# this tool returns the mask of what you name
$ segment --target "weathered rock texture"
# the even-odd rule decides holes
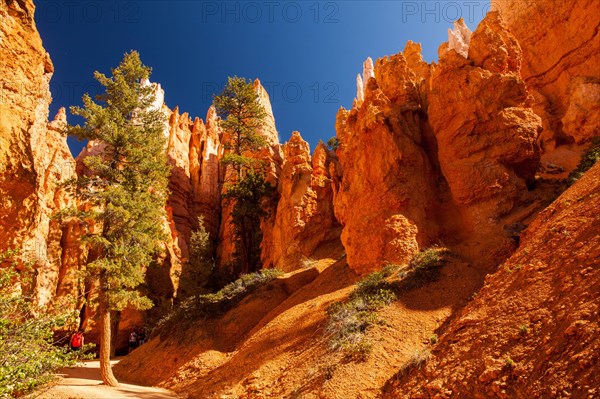
[[[534,107],[535,112],[542,117],[544,130],[540,137],[540,142],[544,150],[550,152],[560,145],[589,143],[591,137],[600,135],[600,111],[599,107],[600,79],[600,21],[596,16],[600,14],[600,2],[593,0],[570,1],[566,2],[546,1],[528,1],[492,0],[492,7],[500,12],[509,29],[519,42],[523,50],[522,77],[535,98]],[[561,163],[560,159],[554,161]]]
[[[59,187],[60,183],[74,176],[74,162],[66,143],[66,137],[60,132],[66,121],[64,109],[59,112],[54,121],[48,124],[49,105],[51,101],[49,84],[53,71],[53,66],[49,56],[44,49],[34,22],[34,6],[32,1],[0,1],[0,102],[0,251],[10,248],[20,248],[27,259],[34,260],[38,275],[37,284],[34,288],[37,300],[42,306],[53,299],[61,270],[63,252],[60,246],[63,228],[50,219],[51,214],[70,204],[70,200]]]
[[[277,206],[272,234],[272,253],[263,247],[262,259],[264,267],[275,267],[285,271],[291,271],[308,264],[319,244],[334,240],[339,236],[339,226],[333,212],[333,183],[328,166],[336,162],[335,157],[322,142],[317,146],[311,159],[309,145],[298,132],[294,132],[290,140],[283,145],[284,162],[278,185],[280,199]]]
[[[539,117],[529,107],[527,90],[519,75],[522,54],[518,43],[502,24],[498,13],[488,13],[471,38],[467,58],[450,49],[440,60],[430,80],[428,115],[437,141],[438,157],[442,173],[448,183],[454,201],[465,214],[468,230],[481,232],[497,222],[497,218],[511,211],[522,194],[527,191],[526,183],[532,182],[539,163],[539,149],[536,141],[541,122]]]
[[[446,51],[451,49],[456,51],[459,54],[466,58],[468,55],[472,32],[466,25],[463,18],[461,18],[454,23],[453,29],[448,29],[448,34],[449,38],[447,48],[446,46]]]
[[[365,62],[365,76],[358,80],[358,93],[352,111],[341,110],[338,115],[337,135],[341,144],[338,153],[343,173],[341,185],[335,199],[336,215],[344,227],[342,237],[350,267],[360,274],[379,268],[386,262],[404,263],[421,248],[445,236],[482,234],[501,235],[499,219],[516,208],[533,179],[539,163],[539,149],[536,141],[541,121],[529,106],[527,89],[519,74],[522,56],[518,43],[502,23],[497,13],[489,13],[473,34],[461,19],[449,33],[449,42],[440,47],[440,63],[431,66],[421,60],[420,47],[409,41],[403,53],[377,60],[372,75],[369,62]],[[449,194],[453,206],[439,204]],[[499,239],[491,241],[490,246],[501,246]],[[454,217],[456,226],[446,223]],[[440,222],[445,225],[445,231],[440,230]]]
[[[600,286],[600,271],[597,260],[600,256],[600,219],[597,211],[600,206],[600,164],[596,166],[538,216],[524,232],[520,248],[495,274],[489,275],[484,286],[476,297],[444,331],[439,343],[433,349],[433,356],[422,369],[407,376],[399,375],[400,381],[389,383],[394,387],[385,398],[558,398],[562,397],[585,398],[597,397],[600,392],[600,375],[597,370],[600,359],[600,325],[598,321]]]
[[[335,155],[320,143],[311,158],[308,145],[297,133],[281,147],[268,94],[257,79],[253,84],[269,117],[261,133],[269,144],[253,156],[266,162],[268,181],[278,188],[279,201],[272,204],[262,226],[262,259],[265,266],[294,270],[308,263],[321,246],[337,239],[340,227],[349,267],[360,275],[380,268],[386,263],[405,263],[419,250],[439,241],[459,247],[465,243],[479,246],[477,258],[495,255],[515,243],[502,234],[506,220],[519,220],[515,213],[534,214],[535,205],[524,211],[540,163],[540,144],[546,156],[568,169],[577,162],[580,149],[599,133],[600,86],[598,21],[589,17],[600,14],[599,1],[558,2],[493,0],[494,12],[488,14],[474,33],[459,19],[439,51],[440,63],[430,65],[422,60],[420,45],[408,41],[403,53],[364,63],[362,76],[357,77],[357,95],[351,110],[339,110],[336,127],[340,145]],[[82,293],[94,296],[95,284],[80,278],[86,255],[80,247],[81,226],[75,221],[50,218],[61,208],[78,205],[59,187],[59,183],[85,172],[84,157],[102,152],[102,144],[91,142],[74,162],[61,131],[67,120],[64,109],[48,124],[49,82],[54,68],[35,28],[32,0],[0,0],[0,250],[17,246],[35,260],[38,273],[34,289],[38,302],[43,305],[73,294],[81,300],[73,305],[80,309]],[[191,236],[201,215],[217,248],[216,257],[221,266],[230,263],[234,250],[234,238],[230,222],[231,204],[223,203],[221,193],[233,174],[220,164],[228,134],[220,129],[215,109],[210,107],[205,121],[166,107],[161,86],[153,84],[158,94],[155,108],[165,110],[168,157],[172,170],[166,220],[158,221],[171,236],[161,257],[148,269],[148,289],[161,309],[170,307],[174,299],[193,293],[194,287],[182,287],[180,275],[185,276]],[[123,329],[143,323],[139,313],[126,311],[122,316]],[[93,328],[93,307],[82,310],[84,325]]]
[[[338,114],[336,129],[340,146],[337,152],[343,177],[335,198],[335,214],[343,226],[342,241],[347,253],[349,265],[357,272],[363,273],[380,268],[384,262],[400,263],[408,261],[419,249],[419,245],[426,245],[436,233],[435,221],[427,218],[428,211],[435,203],[434,181],[431,163],[423,148],[423,131],[427,129],[419,94],[419,85],[422,78],[409,67],[403,53],[378,60],[373,71],[371,62],[365,62],[363,101],[355,102],[356,107],[349,111],[341,109]]]

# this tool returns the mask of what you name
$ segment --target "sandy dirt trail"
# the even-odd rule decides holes
[[[119,386],[115,388],[101,385],[100,373],[98,360],[86,361],[81,367],[65,368],[60,371],[61,379],[58,384],[47,390],[36,395],[35,398],[52,399],[129,399],[135,398],[144,399],[176,399],[180,397],[173,393],[164,389],[159,388],[128,384],[121,382]],[[110,362],[114,365],[119,362],[120,358]]]

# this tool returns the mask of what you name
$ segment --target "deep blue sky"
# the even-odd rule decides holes
[[[431,1],[398,0],[394,1],[167,1],[153,0],[131,1],[61,1],[37,0],[36,21],[45,46],[56,66],[51,88],[54,99],[51,109],[51,118],[60,107],[80,104],[83,92],[97,93],[99,89],[92,76],[94,69],[108,74],[111,67],[117,66],[125,52],[134,49],[141,53],[142,61],[153,68],[152,81],[161,83],[166,95],[166,103],[171,109],[178,104],[181,111],[204,119],[214,93],[220,91],[227,77],[234,75],[261,80],[270,94],[280,138],[284,143],[295,129],[314,147],[320,138],[325,140],[334,135],[335,116],[340,106],[350,108],[356,93],[355,79],[357,73],[362,72],[362,63],[369,55],[374,59],[401,51],[408,39],[422,44],[424,57],[427,61],[436,61],[438,45],[447,40],[447,31],[452,21],[462,16],[470,28],[474,29],[489,8],[489,0]],[[69,144],[76,156],[83,144],[69,137]]]

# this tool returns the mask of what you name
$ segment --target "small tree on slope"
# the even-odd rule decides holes
[[[68,132],[81,138],[99,142],[104,147],[101,154],[84,158],[84,163],[89,172],[78,178],[74,185],[79,198],[89,206],[77,214],[88,227],[84,240],[89,250],[87,269],[99,282],[100,350],[100,365],[102,380],[106,385],[113,386],[118,384],[110,367],[111,311],[124,309],[128,305],[144,310],[152,306],[151,301],[136,290],[137,286],[144,282],[146,268],[164,238],[161,221],[164,216],[169,170],[166,158],[166,139],[163,133],[164,115],[160,110],[150,107],[155,98],[154,88],[141,83],[150,77],[151,69],[143,65],[137,52],[126,53],[119,67],[113,69],[111,78],[95,71],[95,77],[105,89],[105,93],[96,97],[97,103],[86,94],[83,98],[83,107],[71,107],[71,112],[84,118],[86,124],[69,127]]]

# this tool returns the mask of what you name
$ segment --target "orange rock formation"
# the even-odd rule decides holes
[[[600,165],[596,166],[536,218],[524,233],[519,250],[492,275],[488,275],[485,284],[476,297],[443,332],[439,344],[434,347],[433,356],[421,370],[392,382],[387,398],[448,398],[459,397],[482,398],[549,398],[558,397],[591,398],[600,394],[600,375],[597,370],[600,359],[600,327],[598,323],[600,272],[597,260],[600,256],[600,221],[597,212],[600,206]]]
[[[510,31],[518,41],[523,50],[522,70],[521,75],[534,99],[533,104],[534,111],[542,118],[544,129],[539,139],[546,161],[567,169],[572,169],[579,159],[580,144],[587,144],[593,136],[600,136],[600,22],[596,16],[600,14],[600,2],[593,0],[567,1],[569,2],[492,0],[492,8],[500,12]]]
[[[343,226],[342,241],[347,252],[349,266],[360,274],[380,268],[385,263],[403,263],[423,247],[442,237],[439,218],[446,220],[451,212],[465,234],[498,234],[501,227],[498,219],[513,210],[533,180],[540,158],[536,139],[541,128],[541,120],[529,106],[528,92],[519,74],[522,54],[518,43],[502,23],[497,13],[489,13],[474,33],[470,32],[462,20],[457,22],[454,31],[450,31],[450,42],[440,46],[441,57],[438,65],[428,65],[422,61],[419,46],[409,41],[403,53],[381,59],[376,62],[373,76],[360,78],[354,109],[347,111],[342,109],[338,114],[337,133],[341,145],[338,152],[343,173],[341,185],[335,200],[336,214]],[[445,213],[439,214],[439,199],[444,197],[447,186],[456,209],[446,207]],[[501,238],[491,246],[502,246]]]
[[[300,133],[294,132],[290,140],[283,146],[284,160],[282,171],[278,185],[278,190],[280,198],[277,206],[271,241],[272,245],[272,252],[263,247],[263,265],[267,267],[274,267],[287,271],[296,270],[309,262],[319,244],[336,239],[339,235],[338,224],[333,211],[333,184],[329,170],[330,163],[335,162],[334,156],[322,142],[317,146],[311,159],[308,143],[302,139]]]

